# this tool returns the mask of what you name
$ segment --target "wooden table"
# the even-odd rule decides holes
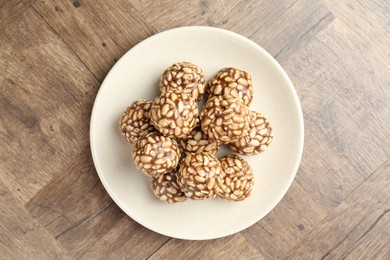
[[[0,176],[0,258],[54,259],[59,258],[198,259],[277,259],[332,259],[339,258],[390,259],[390,8],[390,2],[381,0],[368,1],[294,0],[258,1],[254,0],[180,1],[124,0],[110,1],[0,0],[0,149],[1,155]],[[305,120],[305,147],[302,162],[295,180],[285,197],[271,213],[250,228],[229,237],[210,241],[185,241],[162,236],[143,227],[124,214],[106,193],[95,171],[89,148],[89,119],[94,99],[102,81],[113,64],[129,49],[142,40],[160,31],[186,25],[206,25],[229,29],[250,38],[268,50],[287,71],[300,96]]]

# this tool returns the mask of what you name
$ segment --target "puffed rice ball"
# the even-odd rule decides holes
[[[184,201],[186,198],[185,194],[181,191],[179,186],[177,182],[176,173],[175,169],[171,172],[167,173],[152,178],[152,188],[154,193],[160,200],[171,204]]]
[[[252,103],[253,97],[253,88],[251,75],[247,72],[236,68],[228,67],[230,68],[224,68],[217,72],[211,79],[208,84],[208,93],[212,96],[223,96],[226,98],[238,98],[242,99],[245,105],[248,106]]]
[[[246,135],[237,140],[236,140],[229,145],[229,148],[234,151],[244,155],[253,155],[265,151],[268,146],[272,143],[273,137],[273,132],[272,128],[270,124],[267,120],[261,113],[254,111],[250,111],[250,129]]]
[[[187,95],[184,95],[167,92],[168,93],[163,94],[155,99],[150,110],[151,122],[156,129],[161,133],[166,136],[174,138],[182,138],[187,136],[198,123],[198,106],[196,102],[191,98]]]
[[[201,111],[200,116],[202,129],[207,135],[209,139],[218,141],[223,144],[232,142],[247,134],[249,127],[249,110],[240,99],[230,98],[225,98],[221,96],[216,96],[208,99]]]
[[[220,161],[222,169],[222,178],[219,179],[219,183],[220,191],[218,192],[218,196],[229,200],[240,201],[245,199],[250,196],[254,183],[253,171],[245,160],[236,155],[232,154],[222,157]]]
[[[139,138],[151,132],[155,131],[155,130],[150,121],[149,111],[152,105],[152,101],[142,99],[138,99],[129,106],[128,106],[126,110],[121,117],[119,123],[121,132],[129,143],[134,144],[139,140]]]
[[[177,143],[175,140],[157,133],[150,133],[140,139],[133,148],[133,158],[136,165],[138,169],[142,171],[146,175],[151,177],[155,177],[160,175],[171,171],[176,168],[179,162],[180,154],[179,148]]]
[[[187,153],[187,155],[182,162],[179,170],[177,174],[177,180],[182,192],[189,198],[195,200],[200,200],[208,198],[213,198],[219,190],[218,185],[218,180],[221,174],[221,166],[218,160],[215,156],[205,153]]]
[[[210,140],[204,132],[202,131],[200,126],[198,126],[191,131],[189,135],[184,138],[180,139],[179,143],[185,152],[196,153],[204,152],[212,155],[216,155],[218,152],[219,148],[219,144],[218,142],[214,140]]]
[[[172,65],[172,66],[165,70],[160,80],[160,89],[163,94],[168,92],[172,92],[178,94],[187,94],[191,97],[198,102],[202,99],[203,94],[205,90],[205,76],[203,70],[198,66],[192,63],[188,62],[180,62]]]

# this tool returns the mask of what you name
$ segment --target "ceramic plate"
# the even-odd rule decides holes
[[[219,238],[238,232],[250,226],[258,221],[274,208],[284,195],[293,181],[300,162],[303,146],[303,119],[300,104],[294,88],[286,73],[270,54],[249,39],[229,31],[208,27],[182,27],[157,34],[141,42],[126,53],[114,66],[105,79],[95,100],[91,120],[90,137],[92,153],[95,166],[101,180],[108,193],[120,208],[133,219],[147,228],[164,235],[177,238],[198,240]],[[156,199],[150,187],[150,179],[137,170],[132,160],[131,147],[125,140],[118,130],[119,119],[126,107],[139,98],[152,100],[159,95],[158,83],[161,73],[172,64],[181,61],[190,61],[202,67],[208,79],[221,68],[231,66],[240,68],[249,72],[253,76],[254,92],[254,99],[250,109],[262,112],[274,127],[274,142],[264,153],[250,157],[245,157],[254,171],[255,183],[252,194],[246,201],[236,202],[213,199],[201,201],[186,201],[180,204],[170,205]],[[230,153],[226,148],[219,152],[218,157]]]

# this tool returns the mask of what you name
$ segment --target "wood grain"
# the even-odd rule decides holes
[[[389,246],[390,236],[389,231],[390,199],[390,160],[388,160],[360,186],[342,203],[320,224],[306,237],[301,241],[299,245],[286,255],[286,259],[318,258],[327,259],[337,259],[344,258],[348,256],[354,259],[351,254],[359,255],[368,254],[371,258],[375,253],[381,260],[384,255],[389,253]],[[373,242],[368,236],[372,236],[376,234],[380,234],[379,230],[383,230],[381,240],[367,248],[362,247],[364,243]],[[376,250],[371,251],[371,248]],[[311,249],[316,248],[316,250]]]
[[[345,253],[346,259],[356,259],[360,258],[367,259],[371,258],[376,259],[390,259],[390,248],[389,244],[390,236],[390,215],[388,210],[381,216],[372,224],[372,228],[368,229],[359,239],[352,247],[347,249],[347,253]]]
[[[36,11],[39,12],[44,20],[77,55],[99,81],[102,81],[108,71],[121,56],[138,42],[151,35],[154,31],[143,19],[130,3],[126,0],[114,1],[106,1],[102,0],[96,1],[64,1],[47,0],[43,1],[37,1],[33,6]],[[62,19],[57,19],[59,15]]]
[[[149,24],[157,31],[161,31],[175,27],[195,25],[202,25],[211,26],[216,24],[240,2],[239,0],[221,0],[209,1],[205,0],[195,1],[186,1],[166,0],[162,2],[149,0],[130,0],[131,2]]]
[[[390,107],[389,101],[390,93],[387,85],[390,80],[388,70],[381,61],[371,57],[366,57],[363,46],[368,46],[354,32],[345,30],[343,23],[339,21],[334,21],[308,44],[281,62],[288,72],[302,97],[306,133],[305,150],[301,167],[302,173],[297,176],[297,180],[308,190],[318,203],[331,210],[337,205],[371,173],[383,163],[390,155],[389,143],[390,125],[385,123],[389,121]],[[313,75],[316,80],[312,82],[306,75]],[[372,77],[367,77],[371,72],[376,75]],[[318,171],[320,175],[313,176]]]
[[[132,247],[138,246],[142,248],[143,243],[147,241],[150,245],[149,249],[154,243],[156,248],[168,238],[147,230],[126,216],[112,201],[100,182],[91,159],[91,154],[89,148],[85,148],[77,158],[77,160],[69,164],[51,183],[47,185],[31,200],[26,205],[27,209],[33,217],[37,219],[56,239],[67,251],[72,256],[78,258],[83,257],[86,253],[87,258],[99,256],[103,251],[108,255],[118,251],[120,247],[118,243],[126,243]],[[149,251],[137,250],[137,256],[144,257],[148,255]],[[107,244],[107,239],[112,242]],[[113,248],[113,243],[117,245]],[[98,248],[95,246],[101,244]]]
[[[0,205],[1,209],[0,220],[0,253],[2,259],[53,259],[60,258],[65,259],[66,256],[61,248],[45,229],[29,216],[22,204],[2,182],[0,182]]]
[[[0,1],[0,257],[4,259],[188,259],[390,259],[389,203],[390,199],[390,73],[390,3],[379,0],[368,1],[292,0],[178,1],[126,0],[114,1],[62,0]],[[89,120],[93,102],[101,81],[115,62],[131,47],[151,35],[166,29],[186,25],[207,25],[228,29],[248,37],[267,49],[281,64],[293,82],[301,101],[305,122],[305,149],[297,177],[283,200],[262,220],[238,234],[210,241],[188,241],[169,238],[142,227],[119,209],[104,189],[94,168],[89,148]]]
[[[333,13],[352,31],[357,34],[359,38],[365,42],[370,43],[366,46],[366,55],[369,57],[374,57],[381,61],[390,69],[390,59],[388,59],[390,52],[388,47],[390,44],[390,26],[389,28],[390,19],[388,12],[390,5],[389,1],[374,0],[369,2],[365,1],[358,1],[348,0],[335,2],[327,0],[323,0],[328,9]],[[365,19],[356,19],[359,17]]]
[[[145,259],[150,257],[155,252],[159,250],[161,246],[165,244],[170,238],[156,233],[145,228],[126,216],[118,222],[114,223],[113,228],[85,253],[82,258],[85,259],[95,259],[104,256],[109,256],[115,259]]]
[[[249,1],[242,1],[216,25],[220,27],[235,31],[253,40],[259,44],[269,52],[276,57],[285,52],[298,46],[307,39],[309,39],[327,25],[333,19],[333,15],[329,11],[320,1],[304,0],[285,1],[281,0],[273,1],[263,1],[251,0]],[[279,26],[282,22],[285,26]]]
[[[195,241],[172,239],[168,242],[154,254],[152,255],[150,259],[215,259],[265,259],[253,246],[251,246],[241,234],[236,234],[228,237],[215,240]]]
[[[1,88],[0,99],[0,107],[2,112],[0,133],[3,141],[1,170],[4,184],[21,199],[26,202],[58,172],[66,165],[68,160],[79,153],[88,143],[89,116],[93,98],[96,94],[98,83],[89,72],[84,65],[50,29],[33,10],[29,9],[22,14],[19,19],[7,28],[0,36],[0,84]]]
[[[26,10],[33,4],[35,0],[4,0],[0,0],[0,34],[7,26],[7,25],[17,18],[18,14],[19,15]]]
[[[258,223],[242,232],[244,236],[253,246],[259,250],[266,259],[274,259],[281,258],[314,228],[327,216],[327,212],[314,202],[298,183],[295,181],[282,201],[265,217]]]

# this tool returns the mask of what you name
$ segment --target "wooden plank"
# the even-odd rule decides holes
[[[103,80],[109,70],[113,65],[123,54],[140,41],[148,37],[153,33],[153,29],[144,22],[143,19],[128,1],[124,0],[116,1],[106,1],[102,0],[90,2],[91,1],[61,1],[50,0],[46,1],[37,1],[33,6],[34,8],[50,26],[72,49],[91,71],[99,81]],[[61,19],[57,19],[60,15]]]
[[[389,246],[390,238],[390,218],[389,209],[387,209],[373,224],[367,232],[344,254],[346,259],[359,259],[357,258],[366,259],[390,259],[390,244]]]
[[[7,187],[0,181],[0,205],[1,209],[0,220],[0,254],[2,259],[65,259],[66,257],[63,250],[42,226],[38,224],[36,220],[29,216],[24,207],[21,201],[17,199]]]
[[[207,1],[203,0],[191,1],[185,1],[167,0],[163,2],[155,1],[131,0],[131,2],[134,6],[151,26],[157,31],[161,31],[172,28],[184,26],[197,25],[202,25],[211,26],[216,24],[238,4],[241,0],[236,0],[232,1],[224,0]]]
[[[247,242],[247,240],[239,233],[234,235],[219,239],[212,240],[196,241],[183,240],[173,239],[168,242],[148,259],[257,259],[266,259],[263,255]]]
[[[94,245],[89,248],[82,257],[82,259],[110,258],[115,259],[145,259],[167,242],[170,238],[160,235],[143,227],[128,217],[124,217],[120,221],[113,224],[113,228]]]
[[[300,259],[304,258],[315,259],[341,259],[348,256],[352,259],[356,259],[352,255],[358,255],[364,259],[363,255],[368,255],[371,259],[374,255],[379,256],[383,256],[389,253],[389,243],[390,239],[389,232],[390,192],[390,158],[342,203],[320,224],[307,236],[301,241],[299,245],[286,255],[286,259]],[[364,247],[364,244],[375,242],[371,238],[382,241],[375,245]],[[373,259],[387,259],[385,258],[377,257]],[[382,232],[377,232],[380,230],[385,230]]]
[[[334,85],[337,89],[332,98],[342,101],[349,100],[345,105],[345,115],[344,122],[348,119],[348,124],[343,123],[345,127],[343,140],[336,140],[339,142],[344,142],[344,147],[340,150],[342,154],[349,157],[349,160],[355,171],[366,177],[369,174],[385,161],[390,154],[389,140],[388,138],[390,131],[389,119],[390,107],[388,100],[390,93],[388,86],[390,80],[390,76],[384,62],[371,56],[366,57],[366,51],[373,47],[369,42],[358,40],[361,38],[357,34],[348,31],[343,23],[339,22],[333,24],[329,30],[325,30],[318,38],[321,48],[327,49],[328,59],[331,55],[336,59],[332,60],[339,66],[339,72],[332,75],[335,84],[335,78],[345,73],[344,80],[340,80],[339,85]],[[365,128],[364,122],[368,123]],[[347,50],[348,55],[344,54]]]
[[[301,101],[304,113],[305,123],[305,150],[301,166],[302,172],[296,177],[304,189],[308,191],[317,203],[330,211],[336,206],[372,172],[390,156],[390,126],[388,122],[390,111],[390,91],[387,86],[390,81],[388,70],[381,60],[365,55],[365,50],[372,47],[369,42],[362,42],[359,36],[347,30],[341,21],[335,20],[306,46],[301,48],[295,53],[285,58],[280,60],[301,96]]]
[[[343,22],[347,28],[357,34],[361,40],[370,43],[368,47],[365,51],[365,55],[371,57],[375,57],[380,60],[390,69],[390,61],[389,57],[390,53],[388,46],[390,46],[390,26],[389,28],[390,18],[389,14],[390,6],[390,2],[388,1],[377,0],[367,1],[357,1],[351,0],[339,1],[323,0],[324,4],[331,10],[338,19]]]
[[[18,197],[26,202],[60,170],[67,162],[71,158],[79,153],[88,143],[89,121],[91,107],[97,91],[98,83],[76,56],[50,29],[32,9],[26,11],[0,35],[0,73],[0,108],[2,112],[0,133],[1,139],[5,141],[0,150],[2,161],[0,167],[5,185]]]
[[[269,214],[256,224],[249,228],[241,232],[244,236],[253,246],[259,250],[266,259],[275,259],[283,257],[289,251],[327,216],[327,212],[317,205],[298,183],[295,181],[283,199]]]
[[[81,152],[75,161],[69,165],[49,184],[42,188],[39,192],[26,206],[31,215],[39,221],[59,242],[73,257],[80,258],[85,254],[90,257],[94,255],[99,257],[111,255],[114,251],[119,254],[119,247],[123,246],[122,250],[128,254],[129,248],[138,246],[144,250],[138,250],[139,256],[145,257],[168,239],[144,228],[128,217],[119,209],[111,199],[100,182],[92,161],[89,147]]]
[[[274,56],[278,56],[283,53],[295,48],[324,28],[328,24],[332,21],[333,16],[321,2],[317,0],[303,0],[285,1],[281,0],[273,1],[265,1],[251,0],[249,1],[242,1],[229,13],[224,16],[217,26],[237,32],[253,40],[259,44]]]
[[[92,160],[89,148],[85,148],[77,157],[77,158],[68,165],[57,175],[55,179],[39,191],[26,205],[27,210],[35,218],[52,234],[59,239],[75,227],[85,222],[90,218],[96,217],[106,210],[117,213],[112,216],[114,221],[121,219],[124,215],[121,211],[115,212],[116,208],[111,206],[113,202],[112,201],[102,185],[95,170]]]
[[[2,32],[10,23],[16,19],[16,17],[29,8],[35,1],[36,0],[29,0],[25,1],[21,0],[0,0],[0,32]]]

